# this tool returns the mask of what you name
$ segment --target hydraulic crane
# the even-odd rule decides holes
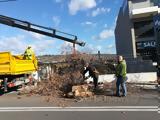
[[[38,67],[37,64],[37,60],[35,57],[31,60],[26,60],[22,58],[24,57],[20,55],[18,56],[14,56],[9,52],[1,52],[0,55],[0,89],[4,89],[4,91],[7,91],[8,88],[10,88],[27,83],[27,76],[31,76],[33,72],[36,72]],[[55,29],[42,26],[30,23],[31,22],[24,21],[9,17],[1,15],[0,16],[0,23],[3,24],[13,27],[14,27],[28,31],[41,34],[47,36],[54,38],[57,38],[68,42],[73,43],[73,54],[75,54],[75,46],[76,44],[82,46],[86,45],[85,44],[84,42],[78,41],[78,40],[77,36],[62,32]],[[23,79],[23,81],[20,80]]]
[[[77,44],[81,46],[84,46],[85,44],[85,42],[79,41],[78,40],[77,36],[63,32],[57,30],[52,28],[46,27],[39,25],[33,24],[27,21],[24,21],[9,17],[8,16],[0,15],[0,23],[3,24],[13,27],[19,28],[24,30],[33,32],[41,34],[47,36],[63,40],[68,42],[73,43],[73,51],[74,49],[73,53],[75,53],[75,44]],[[63,35],[65,36],[62,36]]]

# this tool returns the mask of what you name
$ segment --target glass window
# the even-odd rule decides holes
[[[160,0],[151,0],[152,4],[153,2],[155,6],[156,5],[160,6]]]

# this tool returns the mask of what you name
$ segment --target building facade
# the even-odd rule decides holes
[[[124,56],[127,62],[128,66],[128,72],[152,72],[156,71],[156,67],[152,65],[154,64],[153,63],[157,61],[157,55],[156,38],[154,26],[154,17],[160,14],[160,0],[124,0],[124,2],[121,8],[120,9],[119,14],[117,20],[115,31],[116,45],[117,54],[120,55]]]

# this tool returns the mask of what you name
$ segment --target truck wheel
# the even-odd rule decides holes
[[[7,92],[8,90],[8,85],[7,87],[8,79],[9,78],[4,78],[4,92]]]

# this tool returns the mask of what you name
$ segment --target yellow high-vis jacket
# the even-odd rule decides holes
[[[24,59],[31,60],[32,60],[35,54],[34,53],[32,49],[28,48],[27,48],[24,53]]]

